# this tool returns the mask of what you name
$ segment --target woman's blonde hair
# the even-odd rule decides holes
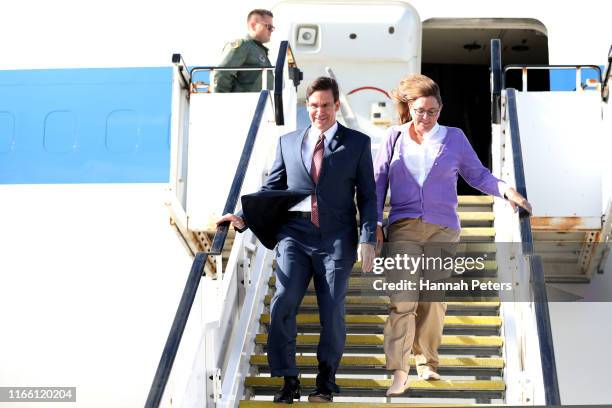
[[[409,122],[411,118],[409,106],[418,98],[431,96],[436,99],[440,106],[442,106],[442,100],[440,94],[439,86],[433,80],[426,76],[421,74],[410,74],[401,79],[399,84],[391,93],[392,100],[394,101],[399,118],[399,123],[402,124]]]

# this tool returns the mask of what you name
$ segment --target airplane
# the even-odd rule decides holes
[[[383,394],[390,381],[382,363],[381,332],[388,298],[372,289],[373,276],[354,271],[346,310],[350,319],[345,358],[338,376],[344,384],[334,403],[352,406],[415,404],[610,404],[605,372],[612,359],[605,351],[611,333],[612,262],[610,256],[612,169],[605,154],[612,150],[609,96],[612,32],[608,3],[560,4],[551,2],[351,1],[266,0],[257,5],[241,1],[207,4],[201,2],[104,4],[88,7],[65,0],[51,5],[28,1],[12,5],[2,32],[8,56],[0,65],[0,195],[3,205],[0,268],[0,303],[4,326],[0,348],[0,387],[6,387],[0,401],[34,387],[67,387],[78,406],[271,406],[271,392],[280,384],[266,372],[265,343],[269,300],[274,288],[274,256],[248,231],[240,235],[214,224],[220,215],[234,210],[240,195],[257,190],[267,172],[279,135],[307,125],[304,88],[318,75],[334,76],[340,85],[342,107],[338,120],[371,136],[374,155],[396,118],[390,93],[404,75],[418,71],[439,82],[445,105],[439,123],[463,129],[484,164],[497,176],[523,190],[535,208],[531,217],[514,213],[505,202],[482,196],[465,183],[458,184],[464,248],[491,254],[495,280],[512,283],[513,290],[494,299],[450,302],[441,354],[443,380],[436,383],[416,380],[405,396],[388,399]],[[269,46],[276,83],[263,93],[219,94],[210,90],[210,74],[215,71],[224,42],[241,35],[246,14],[253,6],[272,9],[276,28]],[[313,342],[317,334],[316,305],[309,293],[302,304],[298,356],[306,389],[313,374]],[[242,154],[246,141],[254,145],[247,162]]]

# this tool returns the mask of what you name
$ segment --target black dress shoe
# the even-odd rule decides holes
[[[300,383],[297,377],[292,377],[284,376],[284,385],[279,391],[274,394],[273,403],[279,403],[292,404],[294,399],[300,400]]]
[[[318,388],[313,392],[308,395],[308,401],[312,403],[329,403],[333,402],[333,397],[331,392]]]

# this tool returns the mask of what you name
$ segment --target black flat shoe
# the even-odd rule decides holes
[[[329,403],[333,402],[333,397],[331,393],[332,392],[325,391],[317,388],[314,392],[310,393],[308,397],[308,401],[312,403]]]
[[[297,377],[285,377],[283,387],[279,391],[274,394],[273,402],[276,403],[292,404],[294,399],[300,400],[300,383]]]

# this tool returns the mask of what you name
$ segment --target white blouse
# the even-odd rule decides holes
[[[410,136],[409,131],[409,126],[413,126],[411,121],[401,127],[402,135],[402,147],[403,153],[402,158],[404,163],[419,185],[422,186],[434,163],[447,132],[446,127],[440,126],[437,122],[431,130],[423,135],[423,140],[421,144],[416,143]]]

